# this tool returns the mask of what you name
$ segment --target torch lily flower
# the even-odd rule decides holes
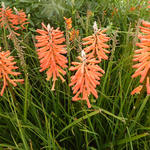
[[[14,6],[14,9],[16,13],[13,17],[12,21],[13,23],[13,25],[17,25],[18,26],[14,27],[16,31],[17,30],[21,28],[20,27],[23,29],[25,29],[24,25],[30,23],[26,21],[28,20],[26,15],[24,11],[23,13],[23,10],[18,11]]]
[[[138,27],[142,30],[140,31],[144,34],[141,34],[137,37],[140,39],[140,42],[136,44],[136,45],[141,48],[137,50],[135,50],[135,55],[132,57],[134,57],[133,61],[139,62],[137,64],[133,65],[134,66],[132,67],[137,69],[133,75],[132,74],[132,78],[134,78],[138,76],[141,76],[140,81],[140,83],[144,83],[145,80],[146,85],[145,85],[147,90],[147,94],[150,94],[150,86],[149,82],[150,72],[150,23],[145,21],[141,21],[143,26]]]
[[[3,85],[0,95],[2,96],[6,87],[9,84],[7,83],[11,83],[13,86],[17,86],[17,82],[23,83],[25,81],[22,79],[11,79],[12,76],[17,76],[22,73],[17,72],[14,72],[13,70],[18,68],[17,66],[13,66],[17,63],[12,60],[14,60],[13,56],[10,56],[10,51],[5,51],[7,52],[1,51],[0,54],[0,79],[4,80],[3,81]]]
[[[12,9],[8,7],[6,9],[3,2],[2,4],[2,8],[0,8],[0,23],[1,27],[5,27],[6,28],[9,26],[7,25],[13,26],[12,21],[12,20],[14,16]]]
[[[68,18],[64,17],[65,22],[68,30],[70,30],[72,27],[72,18]]]
[[[26,17],[25,11],[24,13],[23,10],[18,11],[14,6],[14,9],[16,13],[15,15],[12,10],[12,9],[8,7],[6,9],[4,3],[2,3],[2,8],[0,8],[0,21],[1,27],[10,28],[10,27],[15,30],[17,30],[23,28],[21,29],[25,29],[24,25],[30,23],[25,21],[29,20]],[[20,35],[18,34],[16,33],[16,35]]]
[[[37,43],[34,45],[38,48],[37,51],[40,61],[40,68],[41,66],[40,72],[47,70],[46,75],[47,73],[47,80],[50,80],[53,76],[53,81],[52,90],[54,90],[56,79],[57,81],[57,77],[61,77],[59,78],[64,82],[65,80],[62,75],[64,75],[67,73],[62,69],[67,68],[67,62],[68,62],[66,57],[61,54],[66,54],[67,52],[65,49],[66,45],[62,45],[62,44],[65,40],[64,36],[62,31],[59,30],[59,28],[55,29],[48,24],[47,27],[42,23],[43,30],[41,29],[37,29],[36,31],[41,35],[36,36]]]
[[[98,58],[101,63],[101,61],[102,59],[107,60],[108,58],[108,56],[104,53],[110,53],[109,51],[104,48],[108,48],[110,47],[106,44],[104,43],[106,42],[111,38],[107,37],[106,36],[106,35],[102,33],[106,32],[106,29],[105,29],[101,31],[101,30],[97,28],[97,25],[95,21],[93,28],[94,28],[94,34],[90,36],[84,38],[81,40],[86,41],[82,44],[85,45],[89,45],[88,47],[84,48],[85,53],[87,54],[87,58],[89,59],[93,57],[94,57]]]
[[[91,108],[91,105],[88,97],[89,97],[90,93],[91,95],[92,93],[97,100],[98,96],[96,89],[96,86],[100,84],[100,82],[99,81],[103,74],[105,73],[103,69],[98,65],[96,65],[100,62],[98,61],[94,58],[90,59],[86,59],[86,57],[84,52],[82,49],[81,53],[82,57],[80,56],[77,57],[79,61],[80,62],[72,62],[72,65],[75,65],[69,68],[70,71],[76,71],[75,75],[71,76],[71,81],[70,86],[72,86],[73,94],[75,94],[75,96],[71,99],[74,101],[82,100],[86,100],[88,108]]]

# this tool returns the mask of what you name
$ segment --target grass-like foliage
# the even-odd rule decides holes
[[[83,150],[150,150],[150,103],[149,99],[150,89],[150,70],[150,58],[149,54],[150,46],[150,2],[146,0],[52,0],[3,0],[0,6],[0,92],[0,150]]]

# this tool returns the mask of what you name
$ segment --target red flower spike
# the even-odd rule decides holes
[[[4,80],[3,81],[3,85],[0,95],[2,96],[6,87],[9,84],[7,83],[11,83],[13,86],[17,86],[17,82],[20,82],[21,83],[25,81],[22,79],[12,79],[8,76],[10,75],[15,76],[17,76],[22,73],[17,72],[14,72],[13,70],[18,68],[17,66],[13,66],[17,63],[12,61],[14,60],[13,56],[10,56],[10,51],[5,51],[7,52],[1,51],[0,54],[0,79]]]
[[[85,48],[84,49],[84,50],[86,54],[88,59],[95,57],[98,57],[99,61],[101,62],[102,59],[107,60],[108,58],[108,56],[104,53],[110,53],[109,51],[104,48],[108,48],[110,47],[106,44],[105,43],[109,41],[110,38],[108,36],[107,38],[105,34],[102,33],[106,32],[106,29],[101,31],[100,28],[98,31],[97,26],[96,22],[95,21],[93,28],[94,26],[95,33],[92,35],[84,38],[81,40],[86,41],[82,44],[85,45],[91,45]]]
[[[137,61],[138,63],[134,65],[133,64],[133,68],[136,68],[137,69],[133,75],[132,74],[132,78],[134,78],[138,76],[141,76],[140,81],[140,83],[143,83],[144,79],[146,82],[147,94],[150,94],[149,75],[150,77],[150,23],[145,21],[142,22],[142,24],[144,25],[139,27],[143,33],[144,34],[141,34],[137,37],[140,39],[140,43],[135,44],[141,49],[135,50],[135,55],[132,57],[134,57],[133,61]]]
[[[52,78],[53,75],[53,83],[52,90],[54,90],[56,79],[57,81],[57,77],[61,77],[60,78],[64,83],[65,79],[61,76],[66,74],[66,72],[62,69],[67,68],[67,62],[68,62],[66,57],[61,54],[66,54],[67,52],[65,49],[66,45],[62,45],[62,44],[65,40],[64,36],[62,31],[59,30],[59,28],[55,29],[49,25],[46,27],[43,22],[42,24],[43,30],[39,29],[35,30],[41,35],[35,37],[37,41],[36,45],[34,45],[38,48],[37,51],[40,60],[41,66],[40,64],[41,70],[41,72],[47,69],[48,69],[46,73],[47,75],[47,80],[51,80],[49,79]]]
[[[96,86],[100,84],[100,82],[99,81],[103,74],[105,73],[103,69],[99,68],[101,67],[96,64],[100,62],[95,59],[96,58],[90,59],[86,59],[83,57],[78,56],[77,58],[78,58],[80,62],[72,62],[72,64],[73,66],[68,70],[72,71],[76,71],[75,75],[71,76],[71,81],[70,86],[72,86],[73,94],[77,94],[71,99],[74,101],[82,100],[86,100],[88,108],[91,108],[91,105],[88,97],[89,97],[90,93],[91,95],[92,93],[97,100],[98,96],[96,89]]]

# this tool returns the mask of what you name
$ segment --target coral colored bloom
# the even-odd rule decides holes
[[[10,30],[14,29],[15,30],[22,29],[20,28],[25,29],[24,25],[30,23],[28,22],[27,21],[26,14],[21,10],[19,11],[15,8],[14,7],[16,14],[13,14],[13,13],[12,9],[8,7],[6,9],[4,3],[2,3],[2,8],[0,8],[0,23],[1,27],[5,27],[6,29],[8,28]],[[11,36],[12,33],[11,32],[14,32],[17,36],[21,35],[13,31],[11,31],[9,37],[10,36]]]
[[[11,79],[11,76],[17,76],[22,73],[12,71],[18,68],[17,66],[13,66],[17,63],[12,61],[14,60],[13,56],[10,56],[10,51],[5,51],[7,52],[1,51],[0,54],[0,79],[4,80],[3,81],[3,86],[1,92],[0,96],[1,95],[2,96],[7,85],[10,83],[14,86],[17,86],[17,82],[21,82],[21,83],[25,80],[21,79]]]
[[[93,27],[95,32],[93,35],[86,37],[82,39],[84,41],[83,45],[89,45],[88,47],[84,48],[84,50],[86,54],[88,59],[93,58],[91,57],[95,57],[99,59],[100,62],[102,59],[107,60],[108,58],[108,56],[104,53],[110,53],[109,51],[104,48],[108,48],[110,47],[106,44],[105,43],[109,41],[110,38],[105,36],[107,35],[103,33],[106,32],[106,29],[101,31],[100,29],[97,29],[97,25],[96,22],[95,22]]]
[[[99,65],[96,64],[100,62],[95,59],[96,58],[88,59],[87,59],[84,57],[85,55],[84,51],[81,53],[82,57],[78,56],[77,58],[78,58],[80,62],[72,62],[72,64],[73,66],[68,70],[72,71],[76,71],[75,75],[71,76],[71,81],[70,86],[72,86],[73,94],[75,94],[75,96],[71,99],[74,101],[82,100],[86,100],[88,108],[92,107],[91,106],[90,102],[88,97],[89,97],[90,93],[91,95],[92,93],[97,100],[98,96],[96,89],[96,86],[100,84],[100,82],[99,81],[103,74],[105,73],[103,69],[101,69]]]
[[[14,8],[16,13],[13,17],[12,21],[13,23],[13,25],[18,25],[14,27],[16,31],[17,30],[21,28],[20,27],[23,29],[25,29],[24,25],[30,23],[26,21],[28,20],[26,15],[24,11],[23,13],[23,10],[18,11],[16,8]]]
[[[137,64],[133,65],[134,66],[132,67],[137,69],[133,75],[132,74],[132,78],[134,78],[138,76],[141,76],[140,81],[140,83],[143,83],[143,81],[146,81],[147,94],[150,94],[149,78],[150,74],[150,23],[145,21],[142,22],[143,26],[140,26],[141,32],[144,34],[140,34],[138,37],[140,40],[140,42],[136,44],[136,45],[141,48],[137,50],[135,50],[135,53],[133,61],[139,62]]]
[[[43,22],[42,24],[43,30],[39,29],[35,30],[41,35],[35,37],[37,41],[36,45],[34,45],[38,48],[37,51],[40,60],[41,66],[40,64],[41,70],[39,71],[42,71],[47,70],[46,75],[47,73],[47,80],[51,80],[49,79],[53,77],[53,83],[52,90],[54,90],[56,79],[57,81],[57,77],[60,77],[61,80],[64,81],[66,80],[61,76],[66,74],[66,72],[62,69],[67,68],[67,62],[68,62],[66,57],[61,54],[66,54],[67,52],[65,49],[66,45],[62,45],[62,44],[65,40],[64,36],[62,31],[59,30],[59,28],[55,29],[49,25],[46,27]]]
[[[144,86],[140,85],[134,89],[131,93],[132,94],[130,95],[139,94],[143,87]]]
[[[69,31],[72,27],[72,20],[73,19],[69,18],[64,17],[64,19],[66,23],[67,28]]]
[[[12,20],[14,16],[11,8],[7,7],[6,9],[4,6],[1,8],[0,9],[0,23],[1,27],[3,27],[7,28],[9,26],[7,25],[13,26],[12,21]]]

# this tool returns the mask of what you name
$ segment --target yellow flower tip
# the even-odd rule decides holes
[[[64,79],[62,79],[63,84],[66,80]]]
[[[46,80],[49,81],[50,79],[50,77],[47,77]]]
[[[72,18],[68,18],[64,17],[65,22],[67,26],[67,28],[69,31],[72,27]]]
[[[143,87],[143,85],[140,85],[134,89],[131,93],[131,95],[138,94],[139,94]]]
[[[51,91],[55,91],[55,88],[53,87],[52,86]]]

